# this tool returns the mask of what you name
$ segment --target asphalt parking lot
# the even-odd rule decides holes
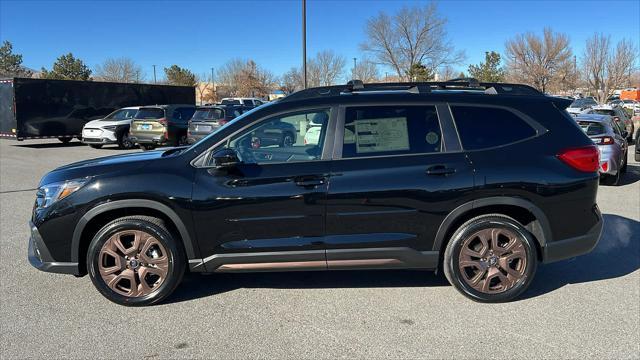
[[[28,222],[39,178],[55,167],[78,160],[122,153],[114,148],[92,149],[74,142],[66,147],[55,140],[20,142],[0,139],[0,313],[1,317],[0,346],[1,358],[193,358],[521,358],[638,358],[640,351],[640,166],[629,156],[629,170],[618,187],[600,186],[598,201],[605,218],[605,233],[596,249],[588,255],[540,267],[531,287],[518,302],[490,305],[471,302],[455,291],[441,276],[419,271],[368,271],[299,273],[190,275],[165,304],[145,308],[126,308],[107,301],[94,288],[89,279],[40,272],[30,266],[27,259]]]

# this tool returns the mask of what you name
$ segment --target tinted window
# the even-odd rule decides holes
[[[136,109],[123,109],[113,112],[103,119],[105,120],[126,120],[131,119],[134,117],[138,110]]]
[[[615,112],[613,110],[603,109],[595,109],[591,111],[591,113],[596,114],[604,115],[608,115],[615,116]]]
[[[578,121],[578,124],[581,128],[588,136],[604,134],[606,131],[606,129],[603,124],[597,122],[583,121]]]
[[[378,107],[356,107],[347,109],[345,115],[345,122],[342,158],[421,153],[431,153],[441,151],[441,132],[435,106],[380,106]],[[315,119],[312,124],[316,124]]]
[[[451,109],[461,140],[464,149],[471,150],[487,148],[512,143],[535,135],[536,131],[522,119],[510,111],[503,109],[486,107],[452,106]]]
[[[328,109],[317,110],[287,114],[267,119],[232,137],[228,143],[229,147],[235,149],[241,161],[245,163],[259,163],[257,164],[280,162],[305,161],[320,160],[325,133],[328,121],[323,122],[321,134],[317,142],[313,144],[306,144],[303,137],[299,136],[300,129],[304,129],[312,118],[322,117],[328,120],[330,114]]]
[[[581,99],[578,99],[573,102],[570,106],[571,107],[583,107],[597,105],[597,102],[594,100],[590,98],[585,98]]]
[[[227,99],[223,99],[221,102],[221,104],[228,105],[232,105],[234,104],[239,105],[241,104],[240,100]]]
[[[158,119],[163,118],[165,117],[165,113],[163,109],[159,108],[142,108],[135,114],[135,119]]]
[[[224,112],[223,110],[218,108],[213,108],[215,109],[197,109],[192,118],[192,120],[216,120],[220,119],[224,117]]]
[[[187,107],[185,108],[178,108],[177,111],[179,111],[181,115],[181,119],[185,122],[186,122],[191,119],[195,111],[195,108]]]

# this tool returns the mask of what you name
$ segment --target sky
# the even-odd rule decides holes
[[[259,1],[54,1],[0,0],[0,40],[13,42],[14,52],[23,54],[23,65],[33,69],[49,68],[59,55],[71,52],[93,69],[107,58],[129,57],[142,66],[148,80],[153,78],[153,64],[157,65],[158,79],[163,68],[175,64],[189,69],[198,74],[210,73],[212,67],[217,69],[232,58],[249,58],[278,76],[294,66],[300,66],[302,57],[301,0]],[[580,57],[586,40],[596,32],[610,34],[614,43],[623,38],[632,39],[640,49],[640,1],[453,1],[437,1],[440,15],[446,18],[448,35],[455,48],[465,52],[466,60],[455,68],[465,71],[469,65],[483,61],[485,51],[497,51],[503,54],[505,41],[518,33],[531,32],[541,33],[545,26],[569,36],[574,53]],[[404,6],[425,5],[419,1],[331,1],[307,0],[307,53],[309,57],[322,50],[329,49],[346,57],[350,68],[354,57],[361,59],[367,55],[360,50],[360,45],[365,39],[366,20],[382,12],[393,13]]]

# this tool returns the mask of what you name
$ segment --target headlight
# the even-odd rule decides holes
[[[103,126],[102,129],[112,131],[116,130],[117,126],[118,125],[110,125],[108,126]]]
[[[77,179],[53,183],[39,187],[36,197],[36,207],[39,209],[46,208],[57,201],[65,198],[78,190],[88,182],[89,178],[85,178],[81,179]]]

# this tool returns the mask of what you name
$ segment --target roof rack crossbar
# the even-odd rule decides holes
[[[481,82],[473,78],[458,78],[440,82],[405,82],[383,83],[369,83],[365,84],[359,80],[351,80],[345,85],[340,85],[319,87],[302,90],[289,95],[279,100],[284,102],[288,101],[323,97],[336,96],[346,94],[355,94],[371,92],[407,92],[415,94],[426,94],[434,91],[457,90],[461,91],[470,90],[476,90],[488,95],[495,95],[499,94],[510,95],[516,95],[543,96],[543,94],[531,86],[520,84]]]

